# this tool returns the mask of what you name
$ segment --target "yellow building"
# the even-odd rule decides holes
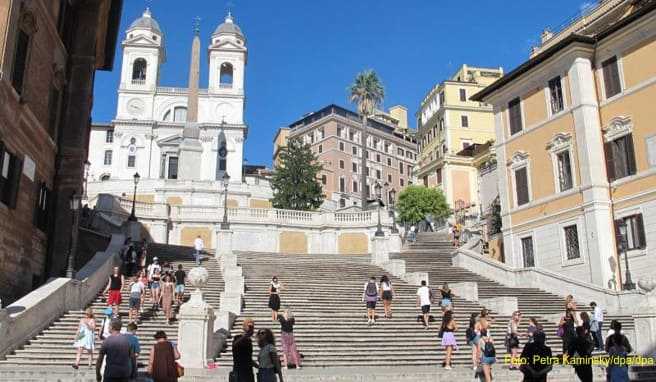
[[[618,261],[623,252],[616,247],[618,242],[625,242],[634,281],[653,272],[656,262],[656,115],[656,1],[605,0],[590,9],[582,20],[576,20],[562,31],[543,36],[543,46],[535,49],[532,58],[475,96],[474,100],[492,104],[495,116],[498,170],[505,257],[506,262],[515,267],[536,267],[606,288],[617,289],[625,277],[624,260]],[[625,235],[616,235],[620,227],[626,227]]]
[[[284,128],[279,128],[274,138],[273,142],[274,146],[273,159],[273,167],[274,169],[279,166],[281,162],[280,159],[280,155],[281,149],[287,145],[288,138],[290,129],[286,127],[282,127]]]
[[[472,207],[478,205],[477,172],[470,158],[457,155],[464,147],[475,144],[483,144],[494,139],[494,116],[491,106],[478,101],[473,101],[469,98],[501,77],[503,73],[502,68],[480,68],[464,65],[450,78],[435,86],[424,99],[416,115],[418,128],[417,139],[420,151],[416,172],[417,183],[430,187],[440,187],[444,191],[448,203],[454,208]]]

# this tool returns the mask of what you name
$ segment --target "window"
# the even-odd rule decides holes
[[[34,215],[34,225],[39,229],[44,232],[47,230],[51,203],[50,201],[51,195],[51,191],[47,187],[46,182],[41,182],[37,191],[37,197]]]
[[[339,184],[339,188],[340,192],[344,193],[345,191],[345,181],[343,177],[340,177]]]
[[[358,154],[358,150],[356,146],[352,146],[352,154],[357,156]]]
[[[134,61],[133,65],[132,76],[132,84],[145,84],[147,68],[147,62],[144,58],[139,58]]]
[[[322,147],[322,145],[318,145],[318,153],[322,153],[323,152]]]
[[[345,151],[345,147],[344,142],[339,142],[339,150],[341,151]]]
[[[437,169],[436,172],[437,183],[440,184],[442,183],[442,173],[441,168],[439,169]]]
[[[467,89],[459,89],[459,93],[460,99],[461,102],[465,102],[467,101],[466,90]]]
[[[550,100],[551,110],[552,114],[556,114],[564,109],[564,105],[562,89],[561,77],[557,76],[549,81],[548,84],[550,96]]]
[[[318,129],[319,135],[320,138],[318,139],[324,139],[325,137],[325,131],[323,127],[322,127]]]
[[[509,102],[508,107],[508,114],[510,131],[511,135],[513,135],[523,130],[521,111],[521,104],[519,98],[516,98]]]
[[[380,180],[381,178],[381,172],[380,170],[376,170],[376,178]]]
[[[428,187],[428,176],[424,176],[423,179],[423,183],[425,187]]]
[[[339,137],[343,136],[342,135],[342,127],[338,126],[337,125],[336,134]]]
[[[412,167],[411,165],[407,165],[407,175],[411,175],[412,171]]]
[[[346,204],[346,203],[345,199],[341,198],[340,198],[339,202],[340,208],[345,208]]]
[[[404,187],[404,179],[400,178],[399,181],[400,186],[403,187]]]
[[[370,167],[366,167],[366,176],[370,176]]]
[[[328,184],[327,183],[327,177],[326,175],[322,175],[321,178],[321,183],[324,185]]]
[[[23,93],[23,87],[27,65],[28,54],[30,42],[30,37],[23,29],[19,29],[17,37],[16,48],[12,70],[12,85],[19,95]]]
[[[648,159],[648,163],[649,167],[656,167],[656,135],[655,135],[645,139],[647,150]]]
[[[353,181],[352,185],[352,189],[354,193],[357,192],[358,192],[358,183],[355,181]]]
[[[445,95],[444,91],[443,91],[439,93],[439,100],[440,106],[446,105],[445,104]]]
[[[60,115],[61,103],[61,90],[55,86],[51,84],[50,89],[48,103],[48,131],[50,136],[54,138],[57,130]]]
[[[569,149],[561,152],[556,155],[557,163],[558,176],[559,188],[560,192],[562,192],[571,189],[573,186],[572,168]]]
[[[113,153],[112,150],[105,150],[104,155],[104,165],[107,166],[111,165],[112,163],[112,157]]]
[[[357,171],[358,167],[356,163],[352,163],[352,171],[355,173],[359,172]]]
[[[398,151],[398,155],[403,156],[404,156],[404,150],[402,148],[398,148],[397,153]]]
[[[168,179],[178,179],[178,157],[169,157],[168,170]]]
[[[515,170],[515,178],[516,196],[517,206],[523,205],[529,202],[528,176],[526,167],[524,167],[519,169]]]
[[[390,145],[386,140],[384,144],[384,149],[385,153],[389,153]]]
[[[376,154],[376,162],[380,163],[381,162],[381,158],[380,154]]]
[[[404,169],[403,164],[402,162],[399,162],[399,170],[400,174],[403,174],[404,172],[403,173]]]
[[[234,69],[232,64],[228,62],[223,62],[220,67],[219,86],[221,88],[233,88],[233,81]]]
[[[524,267],[534,267],[535,265],[534,253],[532,237],[521,238],[522,254],[524,263]]]
[[[579,244],[577,228],[575,224],[570,226],[564,227],[565,241],[566,248],[567,260],[571,260],[580,258]]]
[[[127,167],[129,168],[133,168],[135,167],[136,157],[135,155],[128,155],[128,162]]]
[[[355,133],[353,131],[349,131],[349,140],[351,141],[355,141]]]
[[[113,143],[114,135],[114,130],[107,130],[105,139],[106,143]]]
[[[101,182],[105,182],[110,180],[111,176],[109,174],[105,174],[100,177]]]
[[[619,223],[623,221],[627,225],[626,246],[626,250],[644,249],[646,246],[646,241],[645,232],[642,214],[636,214],[634,215],[624,217],[615,221],[616,236],[619,237]],[[621,241],[617,239],[618,243],[618,250],[621,250]]]
[[[344,169],[345,167],[344,161],[342,160],[340,160],[339,163],[339,167],[340,169]]]
[[[390,183],[391,185],[392,181],[392,175],[390,174],[388,174],[388,183]]]
[[[391,158],[387,158],[387,164],[388,166],[392,166],[392,162]]]
[[[617,58],[615,56],[607,60],[602,63],[602,68],[604,84],[605,94],[606,98],[610,98],[620,93],[622,89],[619,75],[619,71],[617,62]]]
[[[624,177],[634,175],[636,172],[636,166],[632,134],[628,134],[609,142],[605,143],[605,149],[607,170],[609,181],[613,181]]]
[[[11,209],[15,208],[20,183],[20,179],[22,171],[22,161],[16,156],[9,152],[4,144],[0,140],[0,202],[1,202]]]

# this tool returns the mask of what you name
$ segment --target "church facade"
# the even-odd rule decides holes
[[[209,58],[209,82],[206,88],[197,89],[158,86],[162,67],[166,60],[166,37],[150,10],[146,9],[142,16],[133,22],[127,30],[123,42],[123,57],[116,115],[110,123],[93,125],[90,137],[88,182],[101,182],[111,180],[131,180],[136,172],[143,179],[151,179],[209,181],[221,180],[227,171],[231,179],[230,183],[242,182],[243,146],[247,133],[247,128],[244,122],[244,84],[247,59],[246,38],[230,13],[212,34],[207,50]],[[197,131],[200,144],[198,166],[191,177],[181,173],[181,145],[184,139],[183,131],[192,123]],[[190,71],[195,70],[193,56]]]

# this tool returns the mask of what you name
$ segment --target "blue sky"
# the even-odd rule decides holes
[[[244,154],[249,163],[271,165],[273,135],[279,127],[288,125],[307,113],[332,103],[354,108],[348,102],[346,88],[360,70],[371,68],[377,71],[386,88],[385,107],[403,103],[409,110],[411,126],[415,126],[414,114],[427,91],[436,83],[451,75],[462,63],[478,66],[502,67],[507,72],[526,60],[531,46],[537,43],[544,27],[558,25],[576,13],[587,2],[567,0],[535,1],[503,0],[476,0],[468,2],[452,0],[232,0],[232,8],[236,21],[246,35],[249,57],[246,73],[246,121],[250,129]],[[207,46],[210,34],[225,17],[228,0],[153,0],[148,2],[166,37],[167,62],[160,71],[161,86],[186,86],[194,16],[202,17],[201,33],[203,47]],[[147,2],[142,0],[125,0],[114,68],[112,72],[97,72],[93,118],[97,122],[109,121],[114,117],[122,54],[120,44],[127,26],[143,12]],[[204,47],[201,69],[201,87],[207,87],[207,58]]]

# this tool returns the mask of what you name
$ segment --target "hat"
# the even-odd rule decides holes
[[[153,261],[157,261],[158,259],[158,257],[154,257],[153,260]]]
[[[154,338],[156,339],[160,339],[161,338],[166,339],[167,337],[166,333],[164,331],[160,330],[159,330],[154,334]]]
[[[103,314],[107,316],[111,316],[113,315],[113,311],[112,308],[108,308],[110,307],[103,309]]]

